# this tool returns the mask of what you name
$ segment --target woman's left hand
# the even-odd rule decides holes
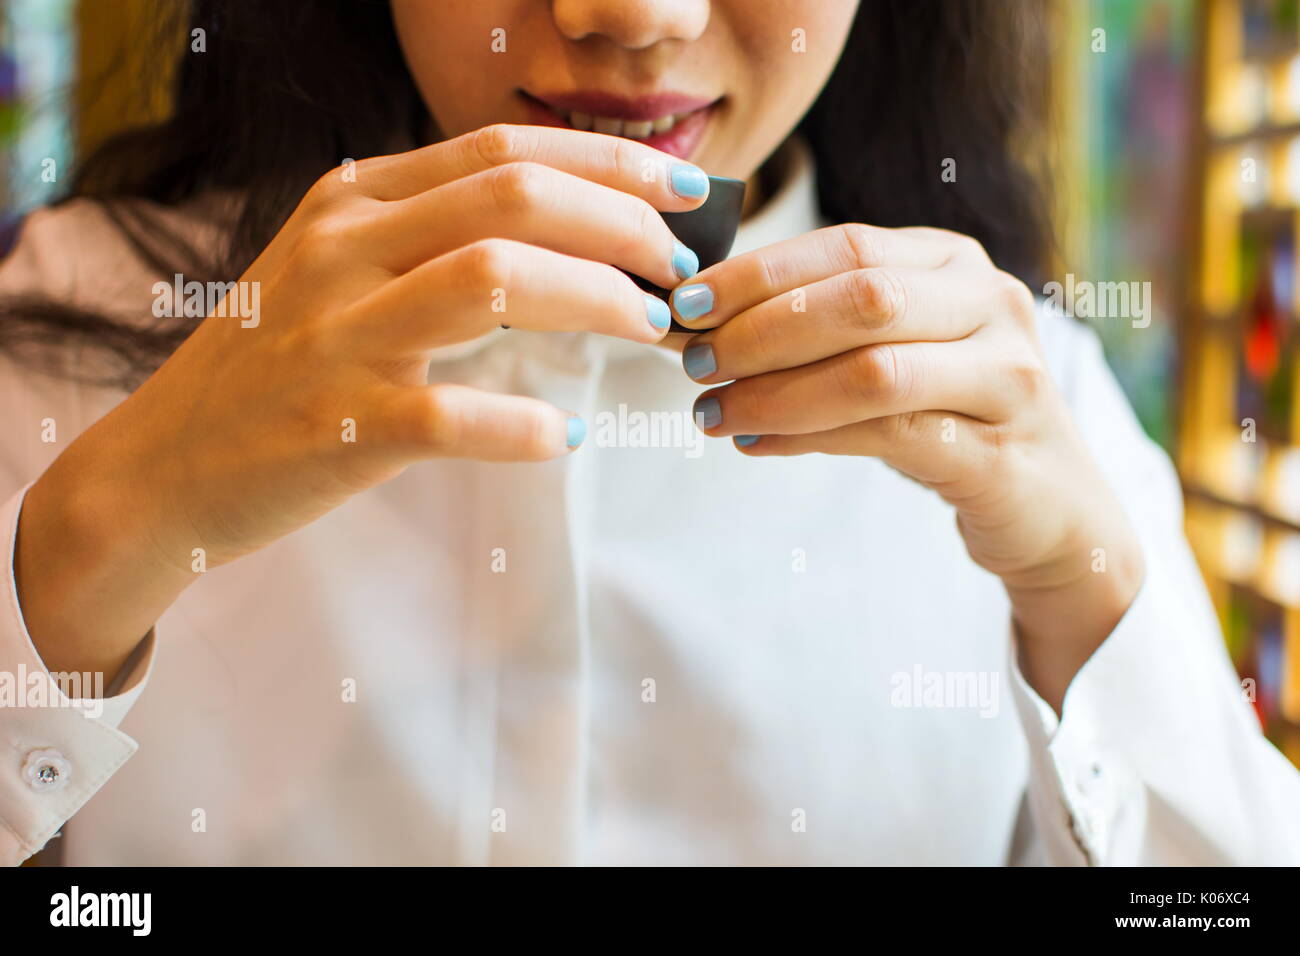
[[[704,332],[686,342],[683,361],[690,376],[701,383],[730,382],[704,393],[695,404],[695,421],[711,436],[733,435],[743,453],[753,457],[825,453],[876,457],[939,494],[956,508],[958,528],[974,561],[1002,578],[1012,601],[1024,675],[1058,711],[1071,677],[1124,616],[1144,574],[1137,539],[1075,427],[1065,402],[1050,379],[1037,336],[1035,301],[1024,284],[996,268],[978,241],[956,233],[930,228],[886,229],[853,224],[826,228],[716,264],[675,289],[672,300],[679,322]]]

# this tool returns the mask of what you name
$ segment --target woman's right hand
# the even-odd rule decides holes
[[[321,178],[240,281],[260,284],[257,324],[211,314],[143,386],[77,439],[29,490],[21,515],[16,563],[24,617],[49,670],[115,670],[161,613],[193,579],[196,548],[210,569],[286,535],[424,457],[459,457],[496,461],[541,461],[569,452],[570,414],[541,400],[427,382],[430,350],[487,334],[504,322],[515,328],[564,331],[588,330],[653,344],[667,334],[667,307],[640,291],[620,268],[668,288],[694,270],[693,255],[680,246],[656,211],[685,211],[703,202],[708,179],[696,168],[629,139],[545,127],[493,126],[415,151],[359,161],[347,177],[339,167]]]

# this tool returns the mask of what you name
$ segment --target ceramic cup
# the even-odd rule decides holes
[[[677,238],[697,255],[701,271],[727,258],[735,238],[741,216],[746,185],[744,181],[723,177],[709,176],[710,190],[707,200],[697,209],[686,212],[660,214]],[[633,276],[639,287],[667,301],[670,290],[662,289],[637,276]],[[670,331],[683,332],[699,331],[681,326],[674,317]]]

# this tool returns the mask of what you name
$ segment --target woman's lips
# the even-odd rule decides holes
[[[531,122],[538,125],[587,130],[633,139],[685,160],[697,147],[719,100],[709,100],[676,94],[665,94],[636,98],[627,98],[603,92],[584,92],[537,97],[520,91]]]

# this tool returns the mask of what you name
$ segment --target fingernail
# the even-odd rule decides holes
[[[734,436],[734,440],[737,445],[743,447],[749,447],[758,441],[761,436],[757,435],[739,435]]]
[[[683,353],[683,363],[686,373],[693,379],[703,378],[717,371],[716,361],[712,347],[708,344],[700,344],[687,347]]]
[[[668,305],[660,299],[648,294],[644,294],[647,310],[647,317],[651,325],[658,330],[667,329],[671,322],[671,315]]]
[[[714,297],[711,288],[704,284],[694,284],[680,287],[672,293],[672,302],[678,313],[684,320],[692,321],[701,317],[712,311],[714,304]]]
[[[587,426],[585,422],[581,417],[576,416],[572,416],[568,419],[567,426],[567,446],[571,448],[576,447],[582,443],[587,433]]]
[[[696,401],[694,408],[694,417],[698,426],[704,430],[718,426],[722,420],[722,416],[719,399],[711,397],[704,397]]]
[[[693,199],[705,196],[709,190],[708,176],[700,169],[691,165],[679,163],[673,166],[670,172],[670,181],[673,191],[679,196],[689,199]]]
[[[679,279],[687,279],[699,272],[699,262],[698,257],[694,252],[679,241],[674,240],[674,247],[672,259],[672,265],[675,273]]]

